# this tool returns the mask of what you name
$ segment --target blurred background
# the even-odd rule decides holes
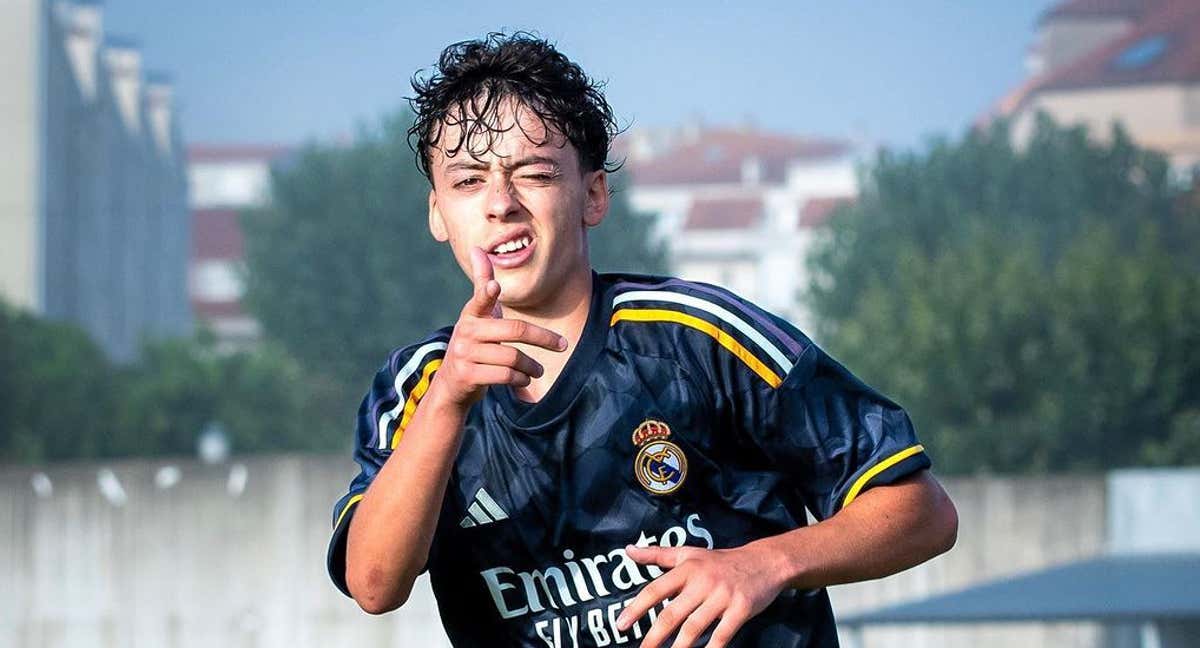
[[[1200,129],[1200,3],[1195,0],[1061,0],[763,3],[439,4],[436,9],[385,2],[334,3],[3,0],[0,4],[0,574],[0,647],[440,645],[445,642],[428,588],[398,613],[371,618],[334,590],[323,569],[333,504],[356,472],[350,453],[357,404],[387,352],[452,321],[469,291],[451,257],[425,231],[426,184],[406,143],[408,81],[448,44],[499,29],[534,29],[602,80],[624,130],[614,145],[616,199],[608,221],[591,235],[599,269],[665,273],[720,284],[790,319],[858,374],[905,406],[961,514],[958,547],[918,569],[881,581],[830,588],[845,646],[1154,647],[1200,646]]]

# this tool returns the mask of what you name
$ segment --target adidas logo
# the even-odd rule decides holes
[[[465,528],[484,525],[508,518],[508,515],[485,490],[482,486],[475,495],[472,502],[468,508],[468,514],[460,523],[460,527]]]

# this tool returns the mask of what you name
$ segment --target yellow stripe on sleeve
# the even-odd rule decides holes
[[[909,457],[924,452],[923,446],[918,444],[895,453],[874,466],[858,478],[854,483],[844,499],[842,507],[848,506],[869,482],[873,478],[885,470]]]
[[[442,365],[442,359],[438,358],[431,361],[424,366],[420,380],[414,387],[410,393],[405,404],[401,420],[392,438],[391,448],[395,449],[405,429],[411,420],[414,414],[419,401],[429,388],[433,373]]]
[[[352,506],[362,499],[364,494],[361,493],[350,498],[344,506],[338,516],[334,525],[335,530],[339,527],[342,521]]]
[[[682,312],[658,309],[619,309],[613,313],[610,326],[614,325],[619,321],[634,321],[645,322],[662,321],[678,323],[695,329],[707,334],[728,350],[768,383],[773,388],[777,388],[783,382],[782,378],[733,337],[710,322]]]

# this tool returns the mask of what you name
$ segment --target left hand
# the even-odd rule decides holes
[[[715,622],[719,622],[707,645],[711,648],[723,648],[748,620],[762,611],[779,595],[786,583],[776,556],[763,547],[752,544],[733,549],[713,550],[691,547],[626,547],[627,555],[637,563],[657,565],[670,570],[645,586],[618,618],[618,627],[624,631],[666,597],[672,599],[659,614],[640,645],[644,648],[658,648],[665,639],[678,629],[672,648],[688,648]]]

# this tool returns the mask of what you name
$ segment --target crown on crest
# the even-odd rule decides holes
[[[649,419],[640,424],[633,433],[632,440],[635,446],[640,446],[651,441],[665,439],[669,437],[671,433],[669,426],[665,422]]]

